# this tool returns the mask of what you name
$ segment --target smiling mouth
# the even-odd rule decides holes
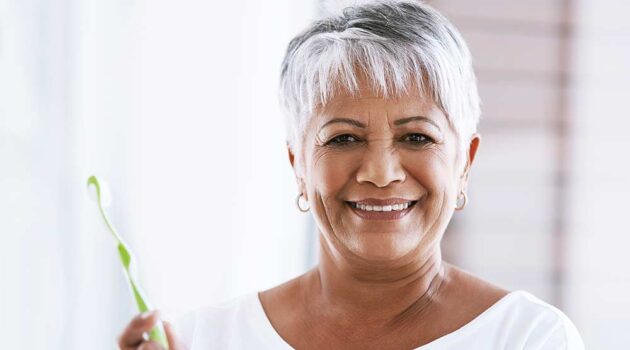
[[[412,201],[390,205],[374,205],[360,204],[356,202],[346,202],[353,212],[359,217],[364,220],[390,222],[399,220],[407,216],[412,210],[417,202],[417,201]]]
[[[417,201],[412,201],[391,205],[382,205],[384,206],[374,205],[358,204],[357,202],[353,202],[347,201],[350,206],[355,209],[366,212],[385,212],[400,211],[404,211],[414,206],[418,202]]]

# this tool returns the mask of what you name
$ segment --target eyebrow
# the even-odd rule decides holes
[[[398,126],[401,125],[414,121],[422,121],[427,122],[431,124],[436,127],[440,132],[442,130],[441,129],[437,123],[433,120],[427,117],[423,116],[411,116],[413,117],[404,118],[394,121],[394,124]]]
[[[346,123],[361,128],[366,128],[365,124],[357,120],[348,118],[335,118],[328,121],[321,126],[320,130],[329,125],[336,123]]]
[[[427,122],[431,124],[441,131],[441,129],[437,123],[431,119],[427,117],[423,116],[414,116],[410,117],[404,118],[394,121],[394,125],[398,126],[414,121],[422,121]],[[330,120],[323,124],[320,130],[329,125],[336,123],[345,123],[364,129],[367,127],[365,124],[357,120],[349,118],[335,118]]]

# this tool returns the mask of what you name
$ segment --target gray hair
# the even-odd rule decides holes
[[[377,0],[363,4],[347,7],[340,13],[316,21],[291,40],[281,67],[280,90],[280,101],[287,120],[287,142],[292,149],[303,140],[307,120],[318,105],[324,105],[337,91],[339,86],[354,95],[358,92],[358,78],[357,73],[361,72],[371,82],[373,90],[385,97],[404,95],[414,83],[423,95],[431,97],[438,107],[442,110],[461,141],[476,132],[480,114],[480,103],[470,52],[459,32],[448,20],[430,6],[418,1],[408,0]],[[459,142],[462,150],[465,143]]]

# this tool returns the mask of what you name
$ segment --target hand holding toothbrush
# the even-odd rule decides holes
[[[98,208],[107,227],[111,233],[116,244],[120,259],[132,293],[133,298],[140,314],[133,319],[119,338],[119,345],[122,350],[135,349],[154,349],[177,350],[185,350],[180,346],[173,346],[173,344],[179,344],[173,334],[172,329],[167,331],[157,315],[158,314],[155,310],[151,311],[152,307],[148,299],[139,284],[137,273],[136,259],[129,248],[115,228],[106,213],[104,209],[108,202],[108,191],[104,188],[102,193],[101,184],[96,176],[89,176],[87,183],[88,187],[92,187],[94,191],[90,192],[98,205]],[[145,341],[145,334],[149,334],[147,336]]]
[[[118,338],[118,344],[121,350],[161,350],[165,349],[155,341],[149,340],[145,337],[154,327],[159,320],[159,311],[156,310],[143,313],[137,315],[131,320]],[[170,346],[170,350],[188,350],[176,336],[171,325],[167,322],[163,322],[165,332]]]

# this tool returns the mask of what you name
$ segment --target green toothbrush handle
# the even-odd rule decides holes
[[[104,210],[101,195],[101,187],[96,176],[90,176],[87,183],[89,187],[91,185],[95,186],[98,207],[103,219],[114,238],[118,243],[118,247],[119,257],[132,290],[137,306],[139,312],[143,313],[149,311],[150,307],[148,302],[136,280],[136,275],[133,268],[134,264],[133,256],[108,218]],[[162,322],[158,320],[156,324],[151,330],[149,334],[149,339],[161,345],[165,350],[169,350],[169,346],[165,331]]]
[[[157,343],[167,350],[169,349],[169,346],[162,322],[158,321],[154,327],[152,329],[149,334],[149,339],[156,342]]]

